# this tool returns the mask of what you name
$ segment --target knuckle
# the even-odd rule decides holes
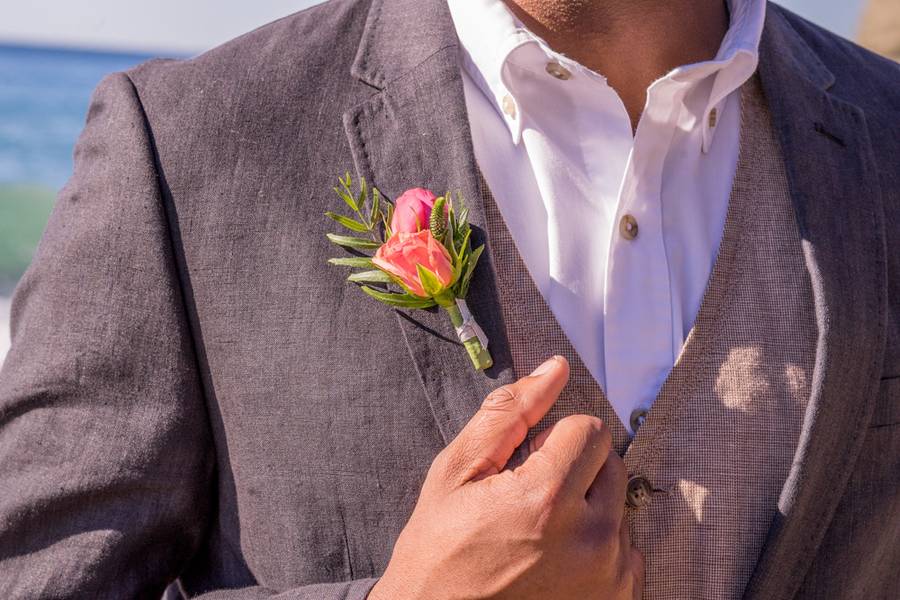
[[[612,446],[612,437],[610,429],[600,418],[590,416],[588,424],[587,422],[586,425],[589,429],[592,441],[594,443],[604,446],[608,449]]]
[[[519,395],[516,390],[512,385],[505,385],[490,392],[483,402],[482,407],[484,410],[497,411],[511,411],[518,405]]]
[[[554,480],[549,480],[530,487],[528,494],[528,500],[526,504],[529,508],[528,512],[532,514],[537,523],[544,523],[552,521],[555,514],[559,512],[566,500],[565,487],[562,481]]]
[[[481,473],[497,467],[484,457],[476,456],[470,447],[472,444],[463,440],[457,440],[453,445],[449,446],[435,458],[428,472],[426,481],[452,486],[459,485]]]
[[[509,426],[522,431],[519,433],[524,437],[529,427],[528,419],[522,409],[523,399],[521,391],[513,384],[500,387],[488,394],[483,403],[476,419],[483,421],[505,423]]]
[[[612,448],[612,434],[610,429],[605,422],[599,419],[596,420],[599,422],[599,428],[597,434],[600,441],[608,448]]]
[[[541,505],[546,508],[552,510],[556,509],[562,504],[565,497],[565,487],[561,481],[552,480],[547,482],[539,488],[538,499]]]
[[[608,454],[610,450],[612,442],[611,438],[599,419],[586,415],[572,415],[561,420],[557,425],[562,427],[569,442],[569,448],[572,453],[573,460],[584,451],[588,451],[599,459]]]
[[[612,437],[609,429],[602,420],[594,416],[581,414],[568,416],[564,419],[573,430],[578,432],[584,441],[592,445],[600,445],[609,448],[612,443]]]
[[[598,418],[590,415],[582,414],[575,414],[564,418],[573,426],[585,431],[590,431],[598,427],[597,424],[601,422]]]
[[[586,445],[591,437],[591,430],[588,424],[590,418],[586,415],[572,415],[562,418],[557,425],[565,434],[567,438],[570,438],[580,446]]]

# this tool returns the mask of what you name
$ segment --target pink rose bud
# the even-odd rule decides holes
[[[421,188],[414,188],[403,193],[395,202],[395,206],[391,224],[392,233],[404,232],[413,233],[429,228],[429,221],[432,209],[437,197],[429,190]]]
[[[414,233],[401,231],[395,234],[383,245],[379,248],[373,258],[373,262],[377,267],[398,278],[418,297],[428,297],[420,281],[416,265],[420,265],[435,274],[442,286],[447,287],[452,283],[453,273],[450,255],[444,246],[434,238],[427,228]]]

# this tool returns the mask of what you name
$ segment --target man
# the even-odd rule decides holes
[[[895,60],[900,61],[900,4],[889,0],[870,0],[866,5],[859,31],[859,39],[861,44]]]
[[[15,295],[13,345],[0,379],[0,585],[5,597],[158,597],[172,580],[186,597],[310,599],[575,598],[895,598],[900,584],[900,300],[900,163],[898,67],[761,0],[593,1],[336,0],[279,21],[190,61],[157,61],[106,79],[95,94],[70,183],[63,190],[35,261]],[[390,310],[366,297],[325,261],[337,253],[327,240],[335,177],[349,168],[392,198],[415,186],[461,191],[484,253],[467,300],[488,336],[494,367],[473,371],[442,314]]]

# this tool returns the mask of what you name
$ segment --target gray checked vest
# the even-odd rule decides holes
[[[536,432],[566,416],[579,413],[597,415],[611,427],[615,448],[624,458],[630,474],[628,520],[633,542],[646,556],[645,599],[715,600],[740,598],[758,559],[797,445],[809,393],[817,336],[810,279],[805,266],[782,158],[758,77],[743,86],[740,154],[718,255],[698,314],[681,353],[633,440],[617,417],[601,389],[580,360],[532,280],[487,186],[483,184],[488,228],[514,367],[517,375],[527,374],[551,354],[567,356],[571,367],[570,383]]]

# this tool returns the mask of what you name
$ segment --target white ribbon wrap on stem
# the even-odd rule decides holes
[[[456,334],[461,342],[465,342],[470,339],[477,338],[481,344],[483,348],[487,349],[488,345],[488,339],[485,333],[477,323],[470,312],[464,299],[458,298],[455,301],[462,317],[462,323],[459,327],[455,327]]]

